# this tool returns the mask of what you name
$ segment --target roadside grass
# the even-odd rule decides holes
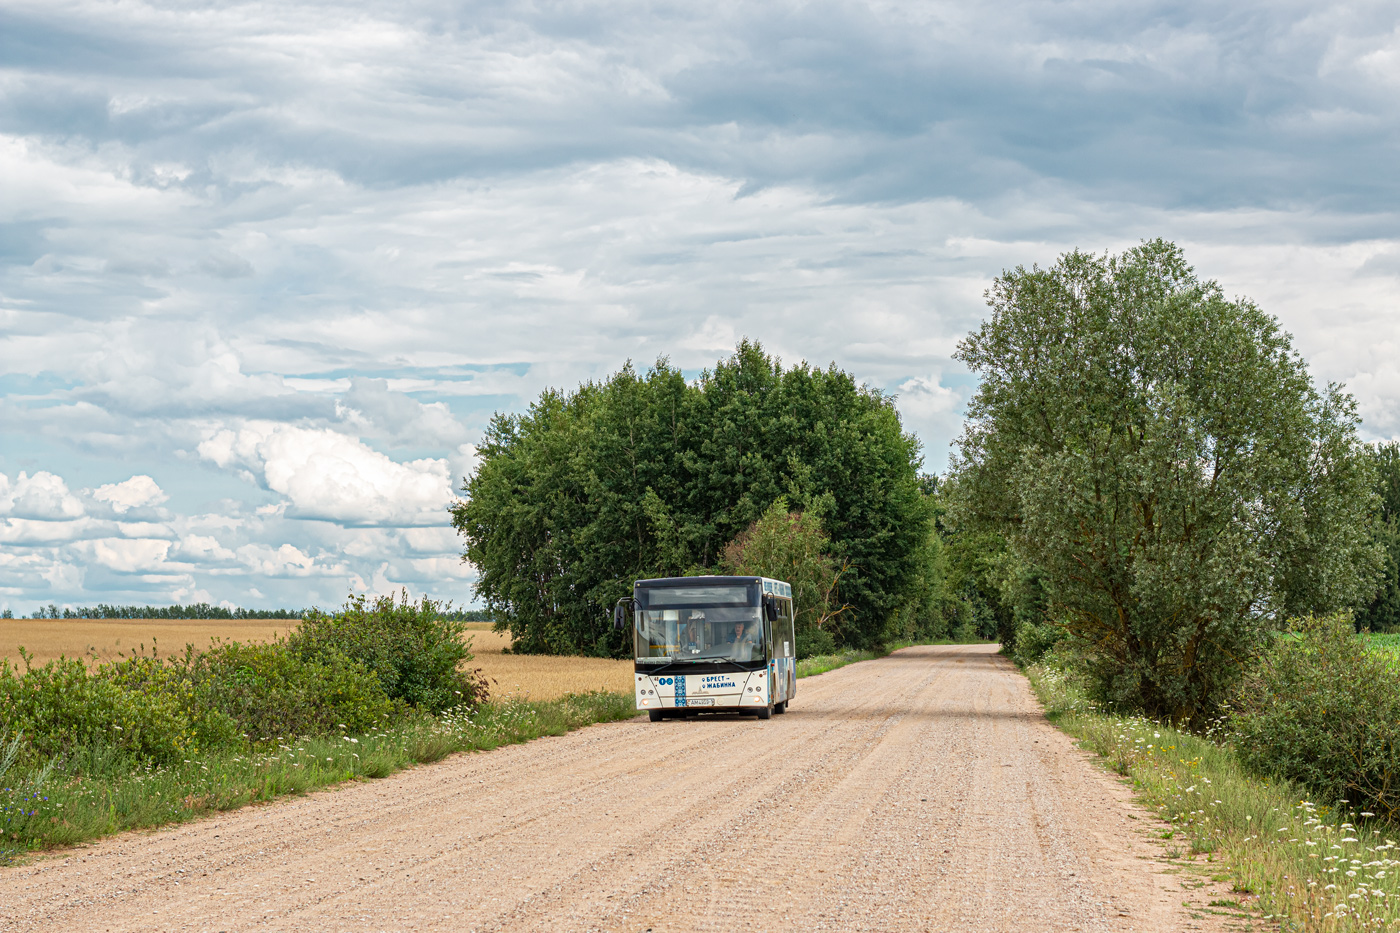
[[[887,655],[890,651],[848,649],[833,654],[812,656],[798,661],[796,665],[796,676],[800,678],[818,675],[857,662],[875,659]]]
[[[637,715],[631,694],[595,692],[542,701],[507,698],[482,705],[475,710],[453,710],[436,717],[426,715],[368,734],[321,737],[282,742],[268,749],[241,753],[219,752],[202,755],[172,767],[132,770],[127,763],[89,748],[81,760],[62,763],[36,784],[34,778],[19,780],[1,770],[0,805],[0,865],[26,852],[80,843],[111,833],[176,823],[289,794],[299,794],[349,780],[380,778],[412,765],[437,761],[457,751],[481,751],[566,732],[595,723],[629,719]]]
[[[1281,930],[1335,933],[1394,929],[1400,922],[1400,860],[1393,837],[1400,837],[1400,827],[1372,819],[1371,814],[1337,810],[1334,802],[1313,800],[1290,783],[1266,781],[1245,772],[1231,748],[1139,717],[1107,715],[1094,709],[1073,679],[1055,668],[1034,664],[1025,670],[1051,721],[1101,757],[1109,768],[1131,780],[1141,799],[1171,825],[1161,833],[1169,858],[1204,855],[1216,877],[1233,882],[1236,894],[1257,896],[1264,918],[1279,923]]]

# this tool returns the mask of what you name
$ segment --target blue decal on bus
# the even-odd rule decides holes
[[[674,690],[675,704],[678,707],[687,706],[686,689],[686,678],[683,674],[674,678],[675,684],[675,692]]]

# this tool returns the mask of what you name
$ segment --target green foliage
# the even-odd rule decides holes
[[[360,663],[378,678],[388,698],[434,712],[462,705],[475,705],[487,696],[484,680],[462,666],[472,659],[463,621],[443,618],[438,604],[425,596],[418,604],[410,603],[405,591],[398,602],[388,595],[369,601],[363,596],[351,596],[343,610],[329,616],[313,609],[287,640],[287,648],[306,661],[333,662],[339,655]]]
[[[799,660],[822,656],[835,655],[839,650],[839,646],[832,631],[824,628],[809,628],[805,633],[797,635],[796,656]]]
[[[724,574],[765,576],[789,582],[793,589],[796,637],[800,658],[818,652],[808,650],[808,643],[829,649],[838,641],[843,615],[849,614],[850,607],[839,602],[838,588],[842,571],[828,554],[830,543],[815,512],[790,512],[785,498],[779,497],[762,516],[726,546],[721,553],[718,569]]]
[[[476,590],[520,651],[625,656],[629,647],[608,623],[608,611],[637,578],[678,575],[719,563],[723,547],[762,516],[781,496],[798,512],[819,512],[841,580],[841,599],[853,608],[842,632],[848,644],[876,643],[896,613],[912,601],[926,557],[928,505],[918,486],[918,441],[903,432],[892,400],[834,368],[819,370],[804,364],[787,369],[748,341],[692,384],[663,359],[643,377],[628,365],[605,382],[585,384],[572,393],[545,391],[525,415],[497,415],[479,448],[481,463],[452,512],[454,526],[465,538],[465,555],[479,571]]]
[[[1373,469],[1375,494],[1380,508],[1374,530],[1375,540],[1385,554],[1380,587],[1374,597],[1357,612],[1356,623],[1359,629],[1381,632],[1400,631],[1400,443],[1382,443],[1368,446],[1365,451]]]
[[[1381,554],[1371,539],[1369,469],[1359,450],[1354,400],[1334,384],[1319,393],[1277,322],[1246,300],[1227,301],[1216,283],[1199,281],[1176,246],[1156,240],[1116,257],[1069,253],[1049,270],[1018,268],[1001,276],[988,294],[992,317],[961,343],[957,356],[983,377],[968,413],[949,503],[959,534],[1001,536],[1008,552],[999,580],[1033,575],[1044,590],[1045,610],[1065,623],[1083,656],[1098,699],[1172,720],[1199,722],[1210,715],[1279,618],[1336,610],[1371,596]]]
[[[335,651],[324,651],[308,660],[282,643],[247,645],[234,642],[221,644],[198,654],[187,648],[185,656],[177,662],[181,678],[190,684],[192,696],[199,707],[215,710],[229,717],[251,743],[327,733],[343,728],[358,732],[390,717],[397,710],[376,675],[359,662]]]
[[[193,749],[196,739],[188,716],[176,696],[162,689],[148,693],[126,690],[116,678],[90,675],[82,661],[61,658],[35,668],[25,654],[23,672],[0,658],[0,737],[23,736],[26,757],[41,759],[71,755],[81,748],[93,746],[110,747],[130,759],[169,762]]]
[[[140,652],[121,660],[101,665],[91,676],[92,680],[115,686],[140,704],[156,703],[177,708],[183,718],[188,737],[181,751],[185,757],[208,749],[241,744],[245,728],[229,711],[218,706],[207,693],[200,694],[191,675],[191,649],[187,646],[184,659],[161,659],[152,648],[150,655]],[[118,747],[103,743],[83,743],[73,752],[100,769],[103,763],[128,764],[132,756],[141,761],[161,763],[168,759],[148,754],[122,755]]]
[[[1012,656],[1018,665],[1028,665],[1037,663],[1064,641],[1066,634],[1064,626],[1048,621],[1039,622],[1031,621],[1023,621],[1017,626]]]
[[[1336,616],[1304,620],[1295,635],[1278,638],[1243,684],[1230,719],[1242,760],[1260,774],[1282,776],[1308,787],[1328,804],[1343,800],[1357,809],[1372,811],[1388,819],[1400,818],[1400,654],[1374,649],[1355,635],[1349,617]]]
[[[486,686],[477,674],[461,667],[472,658],[463,636],[464,622],[440,619],[438,603],[426,598],[414,605],[404,595],[400,602],[386,596],[372,602],[353,596],[343,611],[332,616],[313,612],[291,638],[261,645],[221,643],[201,653],[188,646],[182,655],[169,659],[143,653],[91,668],[80,661],[62,659],[34,668],[25,655],[23,672],[0,661],[0,735],[22,735],[25,760],[33,762],[60,757],[83,771],[140,764],[161,766],[207,751],[344,730],[361,731],[398,717],[408,706],[431,712],[469,708],[485,700]]]
[[[1012,607],[1003,596],[1001,583],[1008,558],[1006,543],[1002,535],[983,525],[957,523],[955,514],[949,514],[945,504],[949,496],[956,493],[955,476],[952,483],[945,483],[937,497],[936,524],[946,557],[946,582],[943,588],[943,612],[945,629],[963,641],[974,637],[999,641],[1007,651],[1015,640],[1015,615]]]

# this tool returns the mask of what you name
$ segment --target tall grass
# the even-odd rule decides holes
[[[1263,779],[1246,772],[1232,748],[1200,736],[1184,733],[1139,717],[1109,715],[1095,709],[1072,677],[1050,666],[1035,665],[1025,669],[1052,722],[1102,757],[1111,770],[1131,779],[1140,797],[1170,824],[1161,834],[1170,856],[1202,855],[1234,882],[1236,893],[1256,896],[1266,919],[1277,921],[1283,931],[1329,932],[1390,930],[1400,926],[1400,859],[1395,857],[1400,827],[1374,819],[1374,814],[1339,809],[1336,802],[1315,800],[1293,784]]]

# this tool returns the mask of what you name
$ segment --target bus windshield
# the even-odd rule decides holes
[[[647,589],[639,602],[636,623],[636,659],[643,662],[762,661],[765,657],[762,613],[749,586],[696,586]]]

